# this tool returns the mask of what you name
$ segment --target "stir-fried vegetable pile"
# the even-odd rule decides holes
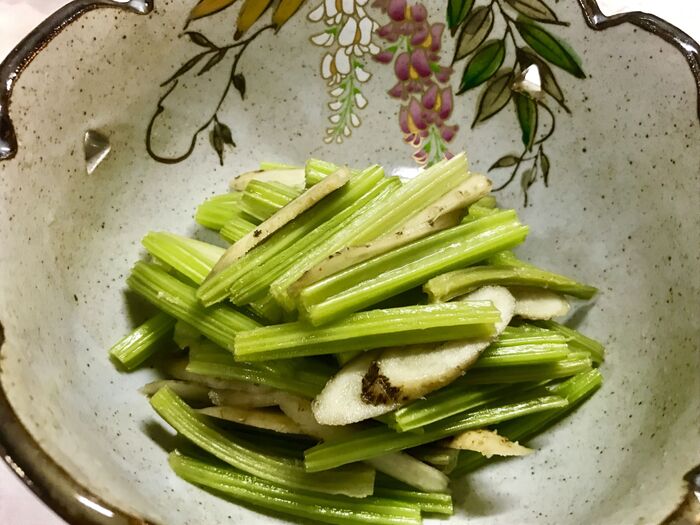
[[[143,390],[160,416],[192,445],[170,453],[170,465],[181,478],[244,503],[330,523],[420,524],[422,513],[452,514],[449,481],[486,464],[491,456],[521,456],[533,451],[522,444],[575,408],[601,385],[602,345],[552,319],[569,313],[568,296],[590,300],[596,289],[518,259],[511,250],[524,241],[528,232],[513,210],[497,209],[489,179],[469,172],[465,155],[456,155],[405,181],[386,176],[380,165],[357,171],[310,159],[304,169],[267,163],[260,170],[233,179],[230,192],[212,197],[198,207],[195,218],[200,225],[216,231],[231,245],[225,248],[172,233],[150,232],[142,241],[154,262],[137,262],[127,280],[129,287],[160,311],[113,346],[111,356],[128,370],[136,368],[160,349],[159,357],[169,378],[146,385]]]

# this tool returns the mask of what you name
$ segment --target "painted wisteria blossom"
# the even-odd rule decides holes
[[[422,3],[416,3],[409,6],[406,0],[375,0],[374,5],[387,14],[390,20],[377,30],[377,35],[388,44],[374,59],[385,64],[393,63],[397,83],[388,91],[390,96],[402,101],[399,113],[399,124],[404,134],[404,140],[415,148],[414,158],[420,165],[430,165],[450,155],[447,144],[452,141],[459,127],[448,123],[453,111],[453,94],[450,85],[451,68],[440,64],[441,39],[445,26],[440,23],[431,24],[428,20],[428,11]]]
[[[325,143],[333,142],[342,143],[345,137],[350,137],[353,127],[356,128],[362,123],[356,111],[367,106],[367,100],[363,95],[359,86],[369,80],[371,75],[366,71],[366,56],[378,53],[381,49],[372,41],[378,24],[368,16],[364,8],[368,0],[325,0],[311,11],[307,18],[314,22],[324,22],[326,27],[324,31],[311,37],[311,43],[328,49],[321,62],[321,76],[329,82],[331,101],[328,105],[332,112],[329,118],[331,125],[326,132]]]

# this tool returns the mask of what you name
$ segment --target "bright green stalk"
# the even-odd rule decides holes
[[[310,474],[305,471],[303,462],[298,460],[273,456],[256,451],[241,439],[224,435],[203,416],[196,413],[166,386],[152,396],[150,403],[162,418],[180,434],[199,447],[232,466],[242,471],[289,488],[336,494],[344,494],[362,498],[373,493],[374,471],[362,465],[353,465],[341,470],[318,474]]]
[[[493,323],[500,321],[500,312],[488,301],[462,301],[435,305],[423,305],[382,310],[373,310],[356,313],[325,327],[315,328],[303,322],[297,322],[257,328],[246,333],[240,333],[234,341],[236,359],[248,361],[264,360],[327,354],[410,344],[416,344],[486,336],[494,332]]]
[[[262,299],[248,303],[248,308],[258,317],[269,323],[279,323],[283,318],[285,313],[276,301],[270,295],[266,295]]]
[[[240,205],[242,198],[242,192],[233,192],[214,196],[198,206],[195,215],[195,221],[201,225],[211,229],[218,230],[229,220],[235,215],[240,213]]]
[[[358,245],[372,240],[384,234],[391,233],[433,202],[465,181],[470,175],[468,171],[466,158],[465,154],[459,154],[449,160],[442,161],[422,171],[414,178],[406,182],[380,207],[372,211],[366,219],[366,227],[363,233],[355,238],[354,243]]]
[[[191,346],[187,371],[193,373],[226,379],[240,380],[283,390],[307,398],[313,398],[321,391],[334,372],[314,361],[307,359],[298,359],[260,363],[244,363],[235,361],[231,353],[210,343],[205,343]]]
[[[536,267],[517,258],[511,250],[504,250],[493,255],[486,260],[488,265],[502,267],[523,267],[536,268]]]
[[[423,398],[418,399],[396,410],[393,414],[393,422],[391,426],[400,432],[404,432],[414,430],[458,414],[492,402],[503,396],[504,385],[494,385],[481,387],[466,386],[459,380]]]
[[[589,352],[594,363],[599,364],[604,361],[605,348],[600,343],[582,334],[576,330],[572,329],[554,321],[537,321],[535,324],[540,327],[554,331],[565,337],[569,346],[573,349]]]
[[[567,277],[536,268],[522,267],[509,267],[479,266],[452,271],[433,278],[424,285],[423,290],[429,295],[431,302],[444,302],[465,294],[483,286],[489,285],[538,287],[584,299],[589,299],[596,293],[597,289],[587,285],[579,283]]]
[[[317,183],[326,176],[338,170],[339,166],[328,162],[316,159],[309,159],[305,166],[305,172],[306,188],[310,187]]]
[[[510,210],[464,225],[457,226],[419,240],[387,253],[360,263],[317,282],[304,289],[300,296],[300,314],[316,326],[324,324],[362,309],[421,284],[438,274],[478,262],[493,253],[518,244],[526,237],[528,229],[517,221],[515,212]]]
[[[484,351],[472,368],[492,368],[506,366],[519,366],[552,363],[566,359],[569,355],[569,348],[566,344],[544,345],[534,345],[500,346],[496,344],[491,346]]]
[[[282,287],[291,278],[295,279],[314,264],[340,248],[360,229],[353,226],[358,217],[363,217],[367,211],[383,200],[395,190],[398,180],[382,178],[374,186],[344,209],[294,244],[282,251],[259,263],[257,267],[243,275],[232,285],[229,292],[234,303],[242,305],[258,298],[267,293],[271,284],[277,279],[283,278]],[[278,295],[287,301],[279,303],[289,311],[294,311],[294,303],[278,288]],[[381,168],[371,168],[375,170],[381,170]]]
[[[130,371],[136,368],[157,351],[165,340],[170,340],[176,320],[164,313],[159,313],[136,328],[113,345],[109,352],[111,357],[117,360],[126,369]]]
[[[474,203],[469,207],[467,215],[463,216],[462,223],[465,224],[486,217],[493,215],[499,212],[500,210],[496,208],[489,207],[485,207]]]
[[[519,326],[507,326],[499,336],[495,344],[503,347],[507,346],[530,345],[551,345],[564,344],[567,342],[565,337],[555,332],[549,330],[541,329],[532,325],[523,325]]]
[[[486,427],[510,419],[542,411],[566,406],[567,400],[557,396],[541,396],[499,406],[493,406],[455,416],[425,427],[424,433],[405,432],[400,434],[385,426],[381,426],[359,431],[346,438],[325,442],[310,449],[305,452],[306,471],[313,472],[325,470],[357,461],[362,461],[381,455],[425,444],[471,429]]]
[[[496,198],[492,195],[488,195],[481,198],[473,204],[482,208],[489,208],[494,209],[497,205]]]
[[[257,269],[262,263],[291,246],[301,242],[307,235],[315,230],[325,222],[343,211],[378,183],[384,177],[382,169],[368,169],[355,175],[341,188],[333,192],[308,210],[281,228],[241,258],[205,282],[197,291],[197,296],[203,304],[210,305],[223,300],[228,296],[230,287],[242,277]]]
[[[201,284],[215,263],[223,254],[225,250],[217,246],[192,239],[165,232],[150,232],[142,240],[143,246],[148,250],[150,254],[162,261],[196,284]]]
[[[435,493],[392,488],[376,487],[374,492],[374,496],[411,505],[417,505],[420,509],[422,513],[426,513],[446,515],[453,515],[454,513],[452,498],[449,494]]]
[[[412,449],[408,452],[415,457],[438,468],[445,473],[449,473],[456,466],[459,453],[456,449],[435,445],[427,445]]]
[[[237,241],[256,227],[256,223],[250,221],[243,217],[237,215],[225,223],[219,232],[222,238],[231,243],[233,243]]]
[[[246,187],[240,204],[241,210],[260,221],[265,220],[271,216],[277,211],[299,195],[300,191],[278,182],[270,181],[251,180]]]
[[[392,177],[380,182],[364,203],[357,206],[357,210],[349,216],[345,221],[339,222],[332,232],[324,241],[316,243],[306,250],[300,250],[292,265],[270,284],[270,292],[281,305],[288,311],[294,311],[296,307],[295,301],[296,297],[291,293],[290,287],[308,270],[342,248],[355,244],[358,237],[362,235],[373,222],[374,210],[382,208],[387,201],[391,200],[401,185],[398,178]]]
[[[561,383],[548,387],[549,392],[566,398],[569,404],[565,407],[524,417],[503,423],[497,427],[499,434],[513,441],[525,442],[571,412],[577,407],[602,384],[602,376],[598,370],[591,370],[578,374]],[[489,459],[476,452],[461,451],[457,466],[451,474],[455,477],[460,476],[477,468],[489,462]]]
[[[185,456],[177,452],[172,452],[169,457],[169,463],[176,474],[185,480],[200,486],[206,487],[235,500],[254,505],[264,509],[276,511],[304,518],[333,524],[362,525],[368,524],[385,525],[407,525],[420,524],[420,504],[411,502],[406,494],[398,494],[396,498],[371,496],[360,499],[293,490],[268,482],[258,477],[247,475],[233,469],[223,467]],[[424,499],[426,504],[442,510],[447,508],[445,501],[435,501],[431,498],[416,496],[416,500]]]
[[[257,327],[258,323],[239,312],[225,305],[219,305],[209,308],[204,308],[196,298],[196,289],[167,274],[164,270],[156,266],[139,261],[134,267],[127,281],[130,288],[169,315],[190,325],[212,341],[224,347],[230,346],[237,332],[251,329]]]
[[[467,371],[462,380],[466,384],[476,385],[491,384],[506,384],[522,382],[535,382],[572,376],[588,370],[592,367],[591,359],[587,357],[576,359],[566,359],[556,362],[544,364],[516,366],[506,366],[490,368],[473,368]]]

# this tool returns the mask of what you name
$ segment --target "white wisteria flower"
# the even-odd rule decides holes
[[[324,47],[328,47],[332,45],[335,41],[335,36],[333,32],[327,31],[323,31],[325,32],[312,36],[310,39],[312,43],[318,46]]]
[[[344,51],[343,47],[337,49],[335,53],[326,53],[322,60],[321,67],[321,73],[323,78],[329,80],[329,85],[338,84],[342,79],[342,78],[350,73],[351,69],[350,57]]]
[[[378,28],[378,24],[368,17],[364,16],[359,21],[354,18],[348,18],[338,34],[338,44],[346,49],[346,53],[361,56],[366,53],[375,54],[379,53],[379,48],[371,41],[374,30]]]
[[[324,0],[320,5],[309,13],[308,18],[312,21],[316,22],[325,19],[328,24],[338,24],[342,21],[343,15],[350,16],[357,15],[361,18],[365,16],[365,11],[363,7],[367,4],[368,0]]]

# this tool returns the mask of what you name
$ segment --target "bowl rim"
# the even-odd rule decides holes
[[[50,508],[68,523],[94,525],[147,525],[151,522],[117,507],[98,496],[75,479],[45,451],[21,422],[7,397],[0,372],[0,455],[15,474]],[[84,14],[97,8],[114,8],[145,15],[153,12],[155,0],[73,0],[45,19],[14,48],[0,64],[0,162],[12,159],[16,155],[18,147],[16,136],[9,113],[12,90],[22,72],[32,60],[52,39]],[[630,12],[607,16],[602,13],[595,0],[577,0],[588,26],[597,31],[628,23],[641,28],[650,33],[659,36],[679,49],[689,64],[698,91],[697,110],[700,119],[700,45],[688,35],[674,26],[654,15],[641,12]],[[667,516],[661,523],[682,525],[687,510],[696,498],[692,486],[700,482],[700,465],[685,477],[688,487],[688,494]],[[5,341],[4,330],[0,321],[0,365],[2,361],[2,347]],[[700,492],[700,485],[694,489]]]

